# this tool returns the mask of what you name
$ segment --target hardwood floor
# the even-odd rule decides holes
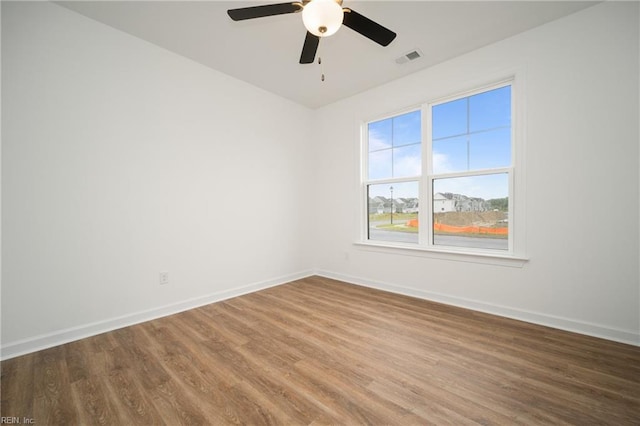
[[[640,348],[347,284],[323,278],[313,277],[2,362],[1,415],[30,419],[37,425],[266,424],[307,425],[340,424],[456,424],[511,424],[640,425]]]

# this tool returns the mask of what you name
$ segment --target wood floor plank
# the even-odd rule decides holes
[[[208,421],[217,424],[236,423],[243,417],[243,413],[229,400],[228,395],[232,388],[238,381],[228,381],[225,374],[219,374],[220,369],[212,369],[210,360],[205,357],[202,350],[193,350],[193,343],[181,333],[181,329],[173,328],[172,321],[164,321],[152,327],[153,338],[158,342],[157,353],[163,361],[169,368],[167,369],[174,381],[182,386],[192,399],[200,402],[199,407],[205,415]]]
[[[0,404],[0,414],[6,417],[33,418],[33,396],[35,391],[34,386],[34,361],[37,355],[29,354],[22,357],[3,361],[1,367],[0,382],[2,385]]]
[[[0,415],[31,418],[43,425],[216,425],[235,424],[258,425],[331,425],[339,424],[442,425],[549,425],[640,425],[640,348],[340,282],[322,277],[312,277],[1,362]]]
[[[125,424],[149,425],[147,424],[163,424],[162,418],[153,403],[151,394],[143,388],[137,379],[138,372],[119,368],[114,370],[109,374],[106,386],[111,396],[111,400],[116,408],[120,416],[131,420]]]
[[[36,352],[33,371],[35,382],[33,397],[33,418],[44,424],[78,424],[78,411],[72,400],[71,387],[64,355],[64,346],[59,346],[45,351]]]
[[[123,424],[126,420],[120,414],[110,399],[108,389],[102,381],[102,377],[90,376],[76,381],[71,384],[71,392],[73,401],[78,413],[79,424],[86,425],[108,425]]]

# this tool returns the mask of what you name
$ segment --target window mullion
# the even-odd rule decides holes
[[[466,140],[466,169],[470,171],[470,104],[468,96],[466,99],[466,132],[465,136]]]
[[[420,244],[427,247],[431,246],[433,240],[432,235],[433,229],[430,211],[432,211],[431,200],[431,196],[432,188],[429,177],[433,172],[433,162],[432,149],[433,143],[431,131],[432,127],[431,104],[423,105],[422,112],[422,123],[426,123],[422,129],[422,139],[424,141],[424,147],[422,168],[425,172],[421,180],[420,191],[419,223],[424,224],[420,226]]]

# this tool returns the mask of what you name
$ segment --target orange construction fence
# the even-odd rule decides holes
[[[439,223],[434,223],[434,231],[437,231],[449,233],[471,233],[480,234],[503,235],[508,235],[508,227],[495,228],[476,226],[455,226],[447,225]],[[418,219],[410,219],[406,225],[410,227],[418,227]]]

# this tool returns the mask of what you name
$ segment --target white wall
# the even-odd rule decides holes
[[[4,358],[20,353],[307,275],[312,267],[306,234],[311,201],[307,134],[312,111],[52,4],[43,2],[2,3],[2,244],[2,342]],[[169,271],[170,285],[159,286],[159,271]]]
[[[639,62],[638,3],[605,3],[321,109],[316,113],[318,168],[316,198],[343,209],[325,209],[316,229],[316,264],[321,274],[346,280],[613,339],[640,344],[639,225],[638,171],[639,165]],[[520,69],[525,75],[526,197],[525,201],[526,225],[526,253],[530,260],[521,268],[498,266],[376,252],[352,245],[357,237],[358,216],[349,212],[357,207],[358,187],[359,123],[448,94],[442,91],[467,89],[482,75],[507,75],[511,69]]]

